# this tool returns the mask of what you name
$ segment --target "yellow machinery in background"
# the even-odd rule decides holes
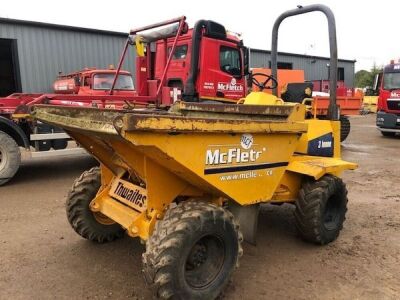
[[[215,299],[226,285],[242,253],[242,239],[255,244],[259,206],[264,203],[280,204],[289,203],[296,205],[295,221],[300,235],[304,240],[318,244],[326,244],[336,239],[343,225],[347,208],[347,189],[340,176],[344,170],[357,168],[356,164],[342,160],[340,153],[340,124],[338,111],[333,99],[330,108],[330,120],[305,119],[306,108],[304,104],[287,104],[265,93],[254,92],[248,95],[243,104],[217,104],[186,102],[176,102],[168,111],[151,108],[124,111],[42,105],[35,107],[34,118],[62,128],[101,163],[101,167],[84,172],[75,182],[67,198],[67,217],[73,229],[84,238],[98,242],[110,242],[126,233],[132,237],[139,237],[146,245],[146,251],[143,255],[143,269],[146,279],[154,288],[156,297],[168,299]],[[311,5],[287,12],[278,19],[273,35],[282,20],[289,16],[317,10],[327,14],[331,33],[335,30],[332,12],[324,5]],[[331,80],[336,79],[335,59],[337,54],[334,50],[331,61]]]
[[[363,99],[362,108],[362,112],[366,114],[369,113],[377,113],[377,105],[379,96],[364,96]]]

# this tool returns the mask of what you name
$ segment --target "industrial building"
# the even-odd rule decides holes
[[[127,33],[100,30],[4,18],[0,18],[0,96],[8,95],[14,92],[23,92],[27,93],[40,92],[51,92],[54,79],[60,72],[67,73],[87,67],[108,68],[110,64],[117,65],[123,45],[126,40]],[[320,80],[327,79],[329,68],[329,59],[324,57],[285,53],[280,53],[278,57],[278,67],[289,69],[304,69],[306,80]],[[347,87],[354,87],[354,60],[344,60],[339,60],[338,80],[344,80]],[[251,67],[270,67],[270,51],[255,49],[251,49]],[[122,68],[130,71],[134,70],[134,57],[130,55]]]
[[[110,64],[117,65],[125,41],[127,37],[127,33],[116,32],[67,26],[20,20],[0,18],[0,96],[4,96],[14,92],[23,92],[27,93],[52,91],[52,83],[59,72],[67,73],[79,70],[85,67],[108,68]],[[133,70],[134,60],[132,56],[128,56],[123,69]]]
[[[329,58],[327,57],[316,56],[279,52],[278,59],[278,69],[297,69],[304,70],[305,80],[309,81],[324,80],[328,80],[329,68]],[[346,87],[354,88],[355,64],[356,60],[338,59],[338,81],[344,81]],[[271,51],[256,49],[251,49],[251,59],[250,63],[252,67],[270,68],[271,64]]]

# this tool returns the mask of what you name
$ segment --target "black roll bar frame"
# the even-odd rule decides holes
[[[315,5],[302,6],[298,6],[298,8],[284,12],[275,21],[272,32],[271,59],[272,76],[277,79],[277,60],[278,32],[281,22],[286,18],[316,11],[322,12],[327,17],[329,35],[330,53],[329,78],[330,84],[330,98],[327,116],[329,120],[340,120],[340,109],[336,102],[337,73],[338,55],[337,50],[336,27],[334,14],[330,8],[321,4],[313,4]],[[273,94],[277,97],[277,88],[273,88]]]

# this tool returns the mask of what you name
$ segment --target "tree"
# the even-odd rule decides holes
[[[365,70],[361,70],[355,73],[355,86],[360,88],[364,88],[368,86],[372,86],[371,81],[371,74],[369,71]]]
[[[355,86],[361,88],[369,87],[373,87],[375,76],[375,75],[380,73],[381,72],[382,72],[383,67],[379,67],[374,63],[370,71],[365,70],[361,70],[355,73]]]

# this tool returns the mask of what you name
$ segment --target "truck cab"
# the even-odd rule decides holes
[[[159,82],[162,78],[164,70],[166,69],[165,82],[164,86],[175,88],[185,101],[210,101],[235,102],[246,96],[246,76],[248,72],[248,50],[238,35],[227,32],[224,26],[212,21],[200,20],[195,24],[194,28],[179,36],[169,66],[165,69],[167,60],[173,46],[174,38],[161,39],[153,43],[151,50],[150,77]],[[137,61],[138,69],[143,68],[141,64],[144,60]],[[135,85],[140,86],[140,82]]]
[[[376,124],[378,128],[384,136],[393,136],[397,133],[400,133],[400,62],[395,64],[393,60],[389,65],[386,65],[381,73],[376,76],[374,85],[375,89],[379,91],[378,106]]]
[[[94,69],[96,68],[89,69],[87,68],[80,71],[64,75],[59,75],[53,85],[54,92],[58,94],[67,94],[90,95],[103,95],[108,94],[112,86],[116,71],[112,69]],[[135,95],[132,76],[130,72],[121,70],[119,73],[117,81],[113,91],[114,95]]]

